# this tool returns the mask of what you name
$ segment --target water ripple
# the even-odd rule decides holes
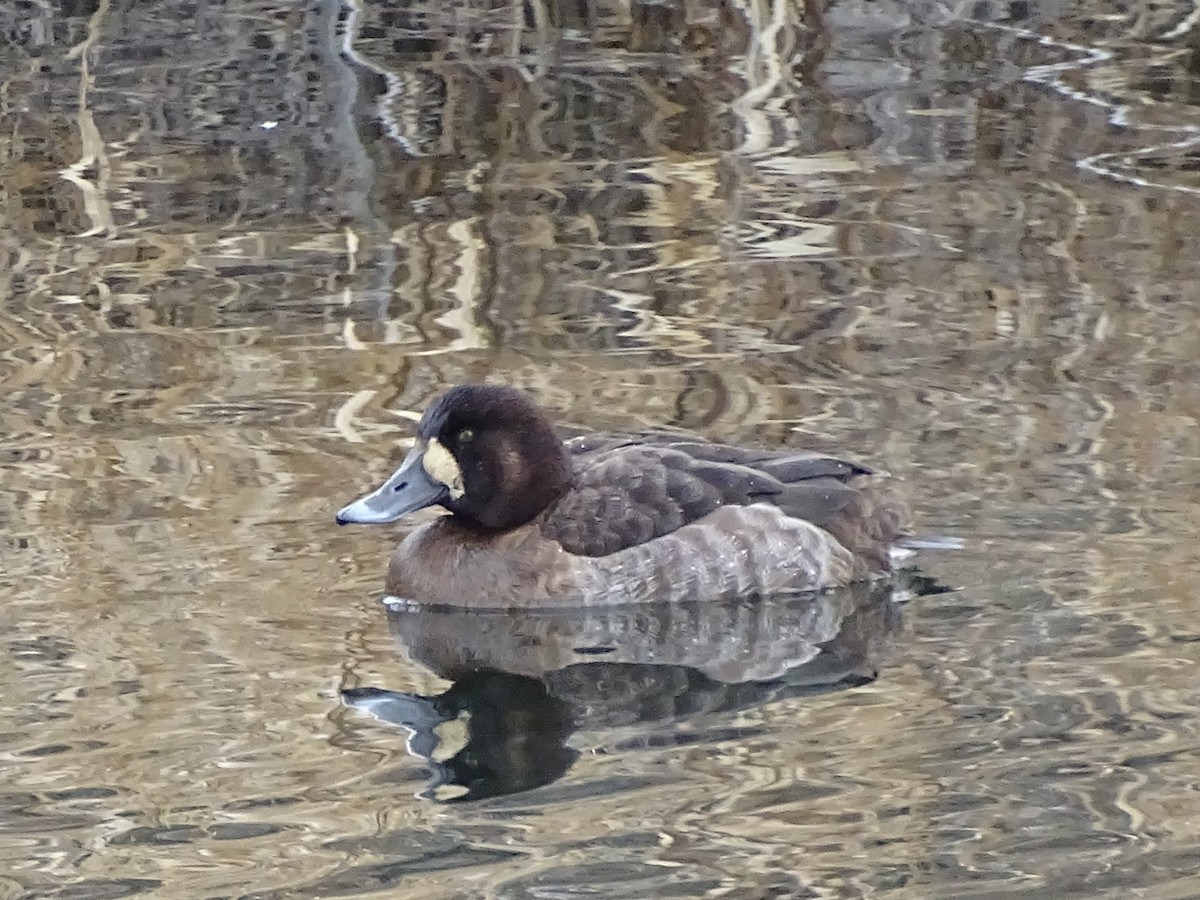
[[[1186,2],[1105,10],[1062,2],[760,4],[465,4],[242,0],[198,12],[171,0],[131,15],[119,3],[0,1],[0,573],[6,638],[0,647],[1,893],[4,897],[560,896],[785,896],[1198,895],[1194,590],[1200,358],[1193,75],[1188,68],[1197,15]],[[893,471],[928,527],[966,537],[966,549],[921,563],[957,593],[920,596],[899,616],[809,618],[768,604],[753,615],[637,616],[536,630],[417,615],[393,626],[406,647],[399,656],[374,595],[393,535],[334,531],[330,514],[402,453],[415,414],[449,383],[486,379],[533,390],[568,432],[667,425],[721,439],[845,452]],[[415,734],[369,719],[338,701],[339,690],[382,691]],[[474,781],[479,800],[436,804],[418,798],[438,769]],[[510,669],[472,681],[469,651]],[[665,656],[638,657],[639,635]]]

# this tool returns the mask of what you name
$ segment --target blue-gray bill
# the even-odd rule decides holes
[[[422,462],[422,448],[418,447],[409,454],[396,472],[378,489],[346,506],[337,513],[336,520],[339,525],[354,524],[385,524],[393,522],[407,514],[443,502],[449,495],[448,487],[432,478],[426,470]]]

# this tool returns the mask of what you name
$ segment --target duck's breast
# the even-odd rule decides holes
[[[386,586],[389,593],[397,597],[422,603],[506,608],[568,604],[581,593],[577,572],[569,557],[557,543],[546,539],[535,526],[525,526],[495,535],[480,534],[459,526],[449,517],[443,517],[414,531],[398,547],[390,559]]]

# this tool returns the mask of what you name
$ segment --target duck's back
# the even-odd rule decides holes
[[[567,442],[574,473],[573,489],[541,519],[541,531],[573,555],[602,558],[636,548],[648,550],[662,538],[688,528],[684,535],[689,541],[715,542],[718,551],[723,540],[755,535],[760,541],[776,536],[785,542],[796,537],[792,524],[816,526],[875,571],[889,570],[891,542],[907,532],[908,520],[903,505],[883,490],[869,468],[827,455],[802,451],[769,452],[656,434],[630,435],[592,435]],[[711,534],[700,534],[706,525]]]

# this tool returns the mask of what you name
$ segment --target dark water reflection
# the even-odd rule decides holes
[[[628,751],[637,746],[685,745],[716,740],[718,736],[678,725],[701,717],[734,739],[744,740],[765,729],[731,726],[728,712],[787,698],[872,682],[901,620],[896,595],[912,596],[913,586],[858,585],[820,596],[748,598],[743,602],[677,605],[661,604],[570,612],[502,613],[468,610],[388,608],[391,627],[407,657],[453,684],[436,698],[365,687],[342,692],[348,704],[409,731],[408,750],[432,768],[428,796],[447,784],[464,789],[450,794],[453,800],[470,800],[527,790],[561,779],[580,754],[566,743],[576,730],[599,731],[612,750]],[[466,716],[466,744],[445,761],[434,758],[439,742],[438,727]],[[941,592],[935,585],[922,585],[926,593]],[[657,732],[645,726],[665,723]]]
[[[1200,896],[1196,603],[1200,381],[1195,18],[1190,4],[842,2],[502,3],[234,0],[224,3],[0,0],[0,759],[0,897],[607,896]],[[704,711],[626,722],[619,678],[530,685],[563,755],[547,785],[470,804],[419,801],[428,775],[398,732],[342,704],[340,690],[367,686],[479,708],[498,687],[452,686],[396,652],[376,596],[389,536],[334,531],[331,511],[382,473],[411,416],[448,383],[483,377],[530,388],[572,430],[666,424],[725,440],[841,450],[896,472],[930,530],[963,534],[968,549],[928,559],[927,573],[962,590],[912,601],[881,678],[847,691],[724,695],[712,685],[786,682],[718,677],[707,665],[741,656],[736,629],[670,667]],[[443,764],[485,724],[462,714],[435,729]]]

